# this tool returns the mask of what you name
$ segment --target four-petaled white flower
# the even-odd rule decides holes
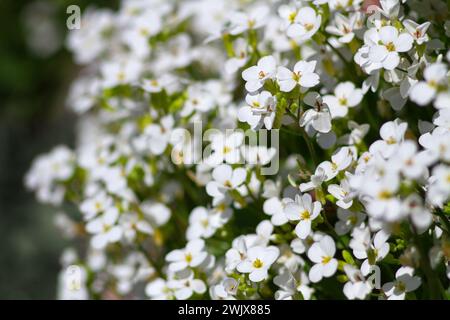
[[[271,130],[275,116],[276,104],[277,103],[276,99],[270,92],[266,91],[262,91],[261,93],[255,94],[247,94],[245,98],[247,105],[240,108],[238,112],[238,117],[239,121],[248,123],[253,130],[263,123],[265,125],[266,129]]]
[[[258,282],[262,281],[268,277],[268,271],[272,264],[275,262],[279,255],[279,249],[274,246],[264,247],[258,246],[250,248],[247,252],[247,258],[242,262],[237,265],[237,270],[242,273],[249,273],[249,279],[254,282]]]
[[[411,89],[409,93],[411,100],[418,104],[422,106],[429,104],[436,96],[440,90],[440,87],[445,87],[448,81],[447,68],[445,64],[441,63],[435,63],[426,67],[423,74],[425,81],[420,81],[414,85]]]
[[[382,289],[384,293],[388,298],[388,300],[404,300],[407,293],[411,292],[417,289],[421,284],[421,280],[418,276],[413,276],[414,269],[410,267],[406,266],[398,269],[395,275],[396,279],[395,281],[387,283],[383,285]]]
[[[291,92],[297,84],[302,88],[309,88],[313,87],[319,83],[319,77],[314,71],[316,65],[316,61],[298,61],[294,66],[293,71],[291,71],[285,67],[282,66],[278,67],[276,77],[281,91],[286,92]]]
[[[351,82],[345,82],[338,84],[334,90],[334,95],[325,95],[323,98],[324,103],[328,105],[332,118],[345,117],[348,112],[348,108],[352,108],[358,105],[361,101],[363,97],[363,93],[361,89],[356,89],[354,84]]]
[[[321,239],[310,247],[308,251],[308,257],[311,261],[315,263],[311,268],[309,272],[309,278],[311,282],[316,283],[322,280],[323,277],[330,277],[337,271],[338,261],[334,257],[336,250],[335,242],[330,236],[326,235]]]
[[[205,261],[208,255],[204,248],[205,244],[203,239],[195,239],[190,241],[189,241],[184,249],[177,249],[170,252],[166,255],[166,259],[169,263],[169,269],[171,272],[175,272],[183,270],[190,267],[192,268],[197,267]]]
[[[218,202],[224,199],[225,195],[229,191],[237,188],[244,183],[247,175],[247,171],[242,168],[238,168],[234,169],[229,165],[225,164],[221,164],[214,169],[212,173],[213,181],[211,181],[207,184],[206,188],[207,194],[215,198],[214,203]]]
[[[246,82],[245,87],[248,92],[254,92],[262,88],[265,82],[266,81],[275,77],[276,69],[276,59],[272,56],[266,56],[261,58],[258,62],[256,66],[250,67],[242,72],[242,77]]]
[[[321,15],[316,14],[315,10],[310,7],[304,7],[299,10],[295,16],[294,21],[287,29],[287,36],[297,40],[302,41],[310,39],[317,31],[320,27],[321,23]]]
[[[379,68],[383,68],[387,70],[393,70],[399,65],[400,61],[399,53],[406,52],[412,48],[413,38],[409,33],[399,33],[395,27],[391,26],[384,26],[378,31],[374,29],[371,29],[366,32],[365,39],[370,43],[369,58],[372,62],[377,64]]]
[[[322,208],[321,202],[317,201],[313,202],[311,196],[307,194],[302,195],[304,196],[296,195],[294,202],[290,202],[285,206],[284,211],[287,217],[291,221],[299,221],[295,229],[297,236],[302,239],[306,239],[311,232],[311,224],[313,220],[317,218]]]
[[[413,21],[409,19],[407,19],[403,21],[403,25],[404,25],[406,29],[418,44],[420,45],[429,40],[429,38],[427,34],[426,33],[428,29],[431,24],[430,22],[426,22],[421,24],[420,25]]]
[[[317,131],[322,133],[326,133],[331,131],[331,114],[328,105],[325,103],[323,101],[319,94],[313,92],[309,92],[304,98],[304,102],[309,105],[314,107],[305,111],[301,116],[298,124],[302,127],[310,125]]]
[[[122,238],[123,230],[121,226],[116,224],[118,220],[119,216],[119,212],[116,207],[112,207],[100,216],[90,221],[86,226],[86,231],[94,235],[91,240],[92,247],[98,249],[102,249],[106,247],[109,243],[113,243],[118,241]]]

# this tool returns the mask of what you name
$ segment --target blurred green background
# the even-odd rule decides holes
[[[64,48],[64,40],[66,32],[66,7],[72,4],[79,5],[82,11],[89,5],[116,7],[118,1],[106,0],[87,1],[45,0],[32,1],[12,0],[0,0],[0,252],[0,299],[56,299],[56,282],[59,269],[59,258],[61,251],[67,244],[54,225],[55,209],[38,204],[31,193],[26,191],[23,185],[23,178],[34,157],[41,153],[48,152],[54,145],[61,144],[74,145],[74,128],[76,121],[75,115],[68,110],[65,103],[70,83],[78,73],[78,67],[73,64],[70,53]]]

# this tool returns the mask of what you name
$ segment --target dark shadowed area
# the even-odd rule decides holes
[[[42,0],[38,1],[2,0],[0,6],[0,95],[0,299],[54,299],[56,295],[56,282],[59,269],[59,257],[62,249],[66,244],[54,225],[55,209],[37,204],[33,195],[24,189],[23,178],[34,157],[41,153],[48,152],[54,145],[67,144],[73,147],[74,139],[73,135],[76,118],[65,106],[66,95],[71,81],[77,72],[77,67],[72,63],[71,56],[64,47],[64,38],[66,31],[66,7],[72,4],[77,4],[83,9],[88,5],[109,6],[114,5],[117,1],[90,1]]]

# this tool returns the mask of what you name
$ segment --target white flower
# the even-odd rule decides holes
[[[441,164],[433,167],[432,175],[429,180],[430,180],[430,184],[429,189],[427,195],[427,200],[431,203],[437,206],[442,207],[445,202],[446,202],[450,195],[450,166],[445,165]]]
[[[157,227],[161,226],[165,224],[169,221],[171,215],[171,211],[167,206],[162,203],[151,201],[146,201],[140,204],[140,208],[143,214],[151,221],[153,225]]]
[[[272,147],[268,148],[264,146],[256,146],[246,145],[241,147],[241,152],[245,160],[245,163],[250,166],[258,165],[263,166],[269,164],[277,153],[276,149]]]
[[[226,266],[225,270],[230,273],[235,269],[237,265],[246,259],[247,255],[247,250],[250,244],[249,238],[245,236],[239,236],[232,241],[232,247],[227,251],[225,255],[226,261]]]
[[[426,133],[419,137],[419,143],[426,149],[430,151],[435,157],[447,162],[450,161],[450,131],[446,130],[442,128],[437,128],[431,132]]]
[[[204,240],[200,239],[196,239],[189,241],[184,249],[177,249],[170,252],[166,255],[166,261],[170,262],[169,269],[171,272],[175,272],[183,270],[189,267],[197,267],[203,263],[207,258],[208,254],[204,250]]]
[[[204,207],[195,207],[192,211],[189,217],[189,227],[187,228],[186,235],[187,240],[191,240],[199,238],[208,238],[212,236],[215,232],[217,228],[221,226],[221,223],[219,215],[215,215]]]
[[[319,165],[316,169],[313,175],[311,175],[310,180],[309,182],[303,183],[300,184],[299,188],[301,192],[304,192],[312,190],[318,188],[323,182],[328,180],[328,178],[324,169],[324,168]]]
[[[413,39],[411,35],[407,33],[403,33],[399,34],[398,30],[394,27],[390,26],[384,26],[378,31],[374,29],[371,29],[366,32],[365,39],[370,44],[369,53],[369,57],[370,61],[378,65],[377,69],[382,68],[388,70],[392,70],[396,68],[400,62],[400,58],[399,53],[406,52],[412,48]]]
[[[322,168],[324,175],[324,181],[328,181],[332,179],[337,176],[339,172],[344,170],[348,168],[356,158],[357,151],[355,147],[342,147],[333,154],[331,158],[331,162],[329,161],[325,161],[319,164],[318,168]]]
[[[263,206],[263,210],[266,214],[271,216],[271,221],[273,225],[278,226],[285,224],[288,220],[284,212],[284,208],[287,202],[279,199],[278,197],[271,197],[264,202]]]
[[[278,11],[279,16],[282,18],[283,22],[283,26],[286,28],[295,22],[299,9],[297,6],[284,4],[279,6]]]
[[[351,131],[350,133],[342,136],[338,139],[338,142],[349,145],[352,145],[359,144],[367,133],[368,133],[370,126],[369,124],[363,124],[359,125],[359,124],[349,119],[348,123],[348,127]]]
[[[352,239],[349,245],[353,250],[354,256],[358,259],[365,259],[361,267],[361,271],[363,275],[368,275],[371,271],[371,266],[375,265],[379,261],[385,258],[388,253],[390,248],[387,239],[389,238],[389,234],[382,230],[376,233],[372,242],[370,231],[368,227],[364,228],[355,228],[352,233]]]
[[[110,208],[113,204],[113,199],[104,192],[99,192],[93,196],[85,199],[80,206],[80,210],[84,215],[85,220],[89,220],[96,216],[100,213],[105,211]]]
[[[399,118],[394,121],[390,121],[383,124],[380,129],[380,135],[383,140],[379,140],[373,143],[370,148],[370,152],[373,154],[379,152],[386,158],[390,157],[397,149],[399,145],[403,140],[408,126],[406,122],[401,122]]]
[[[150,124],[144,129],[144,133],[143,137],[145,146],[150,150],[152,154],[159,155],[163,153],[167,147],[170,140],[171,135],[174,124],[174,120],[172,116],[168,115],[160,119],[159,124]]]
[[[132,26],[127,30],[122,33],[123,37],[123,41],[129,46],[134,54],[138,57],[147,57],[150,51],[149,37],[153,36],[161,31],[162,24],[160,15],[155,12],[148,10],[143,14],[137,17],[132,20]]]
[[[183,117],[189,117],[193,112],[201,112],[201,113],[210,111],[215,105],[214,99],[208,87],[199,83],[195,83],[188,88],[188,98],[179,114]]]
[[[102,249],[106,247],[109,243],[113,243],[118,241],[122,238],[123,231],[122,227],[116,224],[119,217],[119,212],[116,207],[112,207],[105,212],[99,217],[92,220],[86,225],[86,231],[94,235],[91,240],[91,244],[93,248],[98,249]]]
[[[194,278],[194,272],[191,270],[184,270],[178,273],[177,273],[175,277],[167,282],[167,286],[174,292],[174,295],[177,300],[185,300],[190,298],[194,293],[198,294],[202,294],[206,292],[206,285],[202,280]]]
[[[315,290],[308,286],[309,282],[308,275],[307,277],[306,273],[300,270],[294,273],[292,273],[288,268],[282,268],[280,274],[273,278],[274,284],[281,288],[275,292],[275,300],[293,300],[295,295],[300,292],[304,300],[310,300],[312,294]]]
[[[318,216],[322,208],[322,204],[318,201],[312,202],[312,198],[309,194],[305,194],[302,196],[296,195],[294,202],[290,202],[285,206],[284,211],[287,217],[291,221],[299,221],[295,229],[297,236],[301,239],[305,239],[311,232],[311,224],[314,219]]]
[[[237,270],[242,273],[249,273],[249,279],[253,282],[259,282],[267,279],[268,275],[268,271],[272,264],[275,262],[279,255],[279,249],[274,246],[265,247],[257,246],[250,248],[247,252],[247,258],[243,261],[237,265]]]
[[[433,100],[440,89],[440,87],[444,86],[448,83],[447,69],[446,65],[442,63],[435,63],[426,67],[423,74],[425,81],[420,81],[413,86],[410,91],[410,99],[414,102],[422,106],[429,104]]]
[[[357,29],[357,22],[360,17],[360,14],[352,14],[349,18],[340,13],[336,13],[334,20],[335,25],[330,25],[325,28],[327,32],[334,35],[339,36],[338,40],[342,43],[348,43],[352,41],[355,35],[354,33],[354,29]]]
[[[147,296],[154,300],[170,300],[174,298],[174,293],[172,289],[170,288],[165,280],[161,278],[156,278],[150,282],[146,285],[145,292]]]
[[[315,263],[312,267],[309,272],[309,279],[314,283],[321,281],[323,277],[330,277],[337,271],[338,261],[334,257],[336,250],[334,240],[330,236],[326,235],[322,239],[315,243],[309,248],[308,253],[308,257],[311,261]]]
[[[252,29],[256,29],[261,27],[265,25],[270,12],[268,6],[259,6],[251,9],[249,13],[237,12],[233,13],[230,18],[231,25],[230,30],[230,34],[235,35],[241,34],[247,30]]]
[[[337,214],[339,221],[336,222],[335,226],[335,230],[338,235],[343,235],[347,233],[353,229],[353,228],[358,227],[362,224],[365,218],[364,214],[360,212],[355,212],[348,210],[343,209],[338,207]]]
[[[416,143],[412,141],[406,140],[399,147],[392,157],[391,165],[395,168],[402,172],[405,177],[412,179],[417,179],[427,174],[428,172],[427,167],[433,162],[434,158],[430,153],[426,151],[418,152],[418,149]]]
[[[161,92],[162,90],[171,91],[170,88],[177,84],[177,80],[176,77],[169,74],[165,74],[157,78],[151,79],[143,79],[143,80],[141,84],[142,89],[148,92],[153,93]]]
[[[336,203],[340,208],[347,209],[351,207],[353,203],[353,199],[354,195],[351,192],[350,186],[347,180],[342,180],[340,185],[332,184],[328,186],[328,192],[334,196],[338,201]]]
[[[141,218],[135,213],[126,213],[120,217],[120,225],[122,225],[124,238],[131,242],[135,240],[138,232],[149,235],[153,234],[154,230],[151,224],[147,221]]]
[[[371,180],[364,182],[363,189],[364,193],[368,196],[366,208],[370,216],[379,219],[384,219],[391,222],[400,220],[403,214],[401,210],[401,202],[396,196],[399,185],[400,184],[398,175],[394,174],[387,174],[383,178],[377,181]]]
[[[114,87],[118,85],[129,84],[133,83],[137,80],[140,73],[142,69],[141,63],[136,60],[130,60],[124,61],[112,61],[106,62],[102,64],[100,69],[103,80],[103,86],[106,88]]]
[[[246,82],[245,86],[246,90],[250,92],[254,92],[258,90],[263,86],[266,81],[275,77],[276,69],[276,59],[272,56],[266,56],[261,58],[258,62],[256,66],[253,66],[248,68],[242,72],[242,77]]]
[[[420,25],[413,21],[409,19],[404,19],[403,24],[409,33],[419,45],[424,43],[428,41],[429,39],[428,35],[426,33],[428,29],[431,24],[430,22],[426,22],[421,24]]]
[[[320,27],[321,21],[321,15],[317,15],[315,11],[310,7],[302,7],[297,13],[294,20],[294,23],[288,27],[287,32],[288,37],[290,37],[300,41],[308,40],[315,34]]]
[[[343,291],[346,297],[351,300],[357,299],[362,300],[372,291],[372,287],[359,270],[352,265],[346,264],[344,266],[344,270],[349,280],[344,286]]]
[[[414,269],[410,267],[402,267],[397,270],[396,275],[396,280],[393,282],[389,282],[383,285],[382,289],[385,294],[388,298],[388,300],[404,300],[407,293],[411,292],[417,289],[421,284],[421,280],[418,276],[413,276]]]
[[[213,170],[212,175],[213,181],[211,181],[207,184],[206,189],[207,193],[218,201],[223,199],[228,190],[232,190],[237,188],[244,183],[246,178],[247,174],[246,170],[242,168],[238,168],[234,169],[229,165],[225,164],[221,164]]]
[[[363,93],[361,89],[356,89],[354,84],[351,82],[344,82],[337,85],[334,90],[334,95],[327,95],[323,97],[323,101],[328,105],[332,118],[344,117],[348,114],[348,109],[356,106],[360,103],[363,97]]]
[[[272,129],[273,122],[275,117],[276,102],[276,98],[272,96],[270,92],[266,91],[261,92],[253,95],[249,94],[246,95],[246,100],[247,106],[241,107],[238,112],[238,117],[239,121],[248,123],[252,129],[256,129],[263,122],[265,126],[268,130]]]
[[[421,197],[417,194],[412,194],[407,197],[403,203],[403,207],[406,212],[410,214],[412,222],[416,228],[418,233],[422,233],[426,231],[429,227],[433,221],[433,216],[428,208],[423,205],[423,201]]]
[[[235,278],[225,277],[220,283],[212,287],[211,286],[210,292],[212,299],[233,300],[235,300],[235,296],[237,292],[239,284],[239,280],[233,279]]]
[[[314,71],[317,61],[298,61],[294,66],[293,71],[291,71],[285,67],[282,66],[278,67],[276,77],[281,91],[285,92],[289,92],[293,90],[297,84],[302,88],[309,88],[313,87],[319,83],[319,77]]]
[[[248,42],[241,38],[238,38],[233,44],[233,48],[234,56],[230,58],[226,61],[224,66],[225,70],[228,74],[233,74],[236,72],[247,63],[248,59]]]
[[[273,230],[274,228],[270,221],[266,220],[262,220],[257,226],[256,229],[256,234],[250,234],[246,236],[246,240],[250,243],[252,247],[255,246],[267,246],[272,237]]]
[[[317,131],[322,133],[326,133],[331,131],[331,115],[327,104],[323,103],[322,98],[316,93],[309,92],[304,98],[304,102],[308,105],[312,106],[315,108],[306,110],[301,116],[298,124],[302,127],[310,125]]]
[[[231,164],[239,163],[240,159],[240,147],[244,140],[244,134],[238,131],[234,131],[230,134],[217,133],[211,136],[211,144],[212,154],[207,158],[205,160],[206,163],[211,166],[216,166],[224,162]]]

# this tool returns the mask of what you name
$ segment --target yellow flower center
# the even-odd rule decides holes
[[[191,262],[193,258],[191,253],[187,253],[186,255],[185,253],[185,260],[188,264],[189,263]]]
[[[142,36],[147,37],[149,35],[149,31],[146,29],[145,28],[141,28],[139,31]]]
[[[341,98],[339,98],[338,101],[341,106],[343,106],[347,105],[348,101],[347,98],[343,97]]]
[[[437,88],[438,85],[436,81],[434,80],[429,80],[428,83],[429,86],[433,88]]]
[[[302,75],[301,72],[293,72],[292,77],[294,81],[298,82],[300,79]]]
[[[224,154],[229,154],[227,153],[231,152],[232,149],[230,147],[226,146],[224,146],[223,151]]]
[[[395,286],[397,289],[397,290],[402,292],[406,291],[406,287],[404,283],[400,281],[398,282],[397,282]]]
[[[325,264],[329,263],[329,261],[333,258],[329,256],[323,256],[322,259],[322,264],[326,265]]]
[[[309,23],[308,23],[304,25],[305,29],[308,31],[312,30],[314,27],[314,25]]]
[[[383,190],[379,192],[378,197],[381,199],[386,200],[392,198],[393,195],[392,192],[391,192],[387,190]]]
[[[117,75],[117,79],[120,81],[124,81],[125,80],[125,76],[124,72],[119,72]]]
[[[309,211],[305,210],[304,211],[300,213],[300,216],[302,220],[306,220],[310,219],[311,216]]]
[[[386,45],[387,50],[391,52],[396,51],[395,44],[394,46],[393,42],[390,42],[387,44]]]
[[[263,266],[263,262],[258,258],[257,259],[253,261],[253,267],[256,268],[261,268]]]
[[[391,144],[396,144],[397,142],[395,138],[391,137],[389,137],[386,141],[388,144],[393,145]]]
[[[333,171],[337,170],[338,167],[336,163],[332,162],[331,164],[332,170],[335,170]]]

